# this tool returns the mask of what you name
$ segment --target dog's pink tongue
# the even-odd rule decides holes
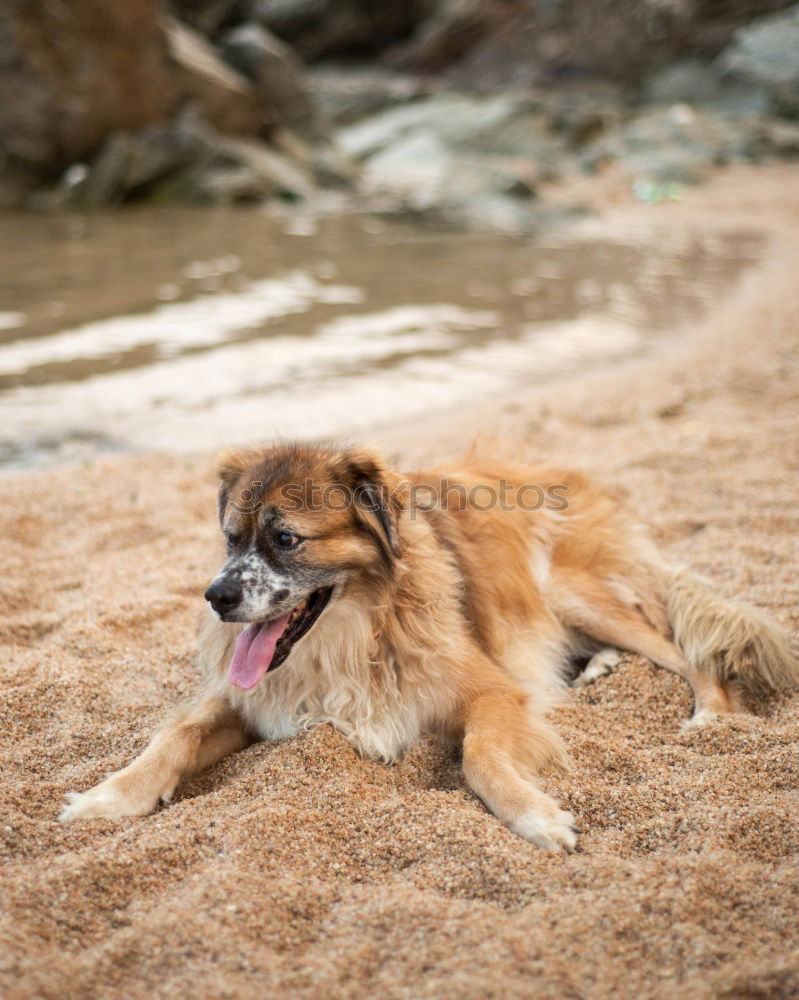
[[[290,613],[275,621],[252,624],[239,635],[228,672],[228,681],[233,685],[245,690],[251,689],[258,683],[267,671],[273,659],[277,642],[287,626]]]

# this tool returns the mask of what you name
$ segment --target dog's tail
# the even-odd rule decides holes
[[[675,643],[692,666],[725,682],[736,681],[751,691],[775,690],[799,686],[799,658],[796,647],[775,623],[759,610],[740,602],[720,599],[713,593],[711,586],[684,568],[671,568],[667,571],[665,592],[667,616],[672,629]]]

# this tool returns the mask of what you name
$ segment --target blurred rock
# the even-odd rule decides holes
[[[734,118],[769,113],[771,102],[765,90],[748,82],[725,77],[716,63],[697,60],[684,60],[664,68],[650,79],[645,90],[645,99],[652,103],[671,105],[681,103],[702,106]]]
[[[416,132],[431,133],[447,147],[483,145],[492,148],[497,131],[531,108],[530,99],[517,94],[497,95],[488,98],[448,93],[434,96],[382,112],[340,131],[338,136],[341,147],[349,154],[359,159],[371,156]]]
[[[180,97],[152,0],[99,3],[95,0],[72,0],[68,3],[37,3],[9,0],[0,7],[0,201],[14,201],[28,188],[54,179],[70,164],[91,155],[114,129],[136,129],[171,116]]]
[[[775,112],[791,117],[799,117],[799,4],[784,14],[761,18],[736,31],[732,41],[719,58],[719,65],[728,76],[744,80],[763,89],[770,96]]]
[[[736,163],[796,157],[799,127],[766,118],[738,105],[735,99],[737,87],[714,75],[700,91],[696,69],[661,77],[652,87],[653,95],[667,97],[694,83],[694,94],[706,97],[707,107],[678,101],[665,106],[635,106],[612,86],[533,89],[487,96],[442,92],[373,115],[338,131],[339,146],[361,164],[363,188],[371,194],[395,194],[409,210],[455,221],[521,232],[540,225],[544,206],[536,199],[540,183],[580,172],[593,172],[615,163],[641,191],[648,185],[674,193],[687,184],[700,182],[711,168]]]
[[[425,82],[410,74],[401,74],[372,65],[359,67],[311,68],[306,71],[306,82],[315,104],[324,120],[335,126],[347,125],[384,110],[411,102],[430,93],[430,88]]]
[[[171,0],[171,6],[181,20],[205,36],[213,37],[223,28],[240,22],[242,18],[242,0]]]
[[[174,0],[185,18],[209,34],[248,20],[256,21],[292,45],[306,60],[350,61],[382,53],[384,64],[427,74],[445,73],[465,87],[480,90],[506,86],[547,84],[555,80],[588,78],[612,80],[638,86],[649,74],[680,59],[712,59],[728,44],[734,32],[754,18],[790,7],[790,0],[749,0],[741,4],[702,0],[603,0],[582,3],[559,0],[406,0],[390,4],[367,0],[213,0]]]
[[[611,80],[630,86],[639,86],[649,74],[681,58],[714,58],[731,38],[734,31],[759,15],[788,7],[790,0],[748,0],[743,4],[713,2],[709,0],[594,0],[585,3],[544,0],[518,0],[514,3],[491,0],[475,3],[439,0],[432,17],[409,44],[406,57],[413,68],[423,71],[442,70],[450,51],[458,56],[448,65],[448,79],[462,86],[480,90],[587,79]],[[426,51],[422,41],[432,31],[434,43]]]
[[[360,175],[356,163],[335,144],[329,141],[306,141],[295,133],[287,130],[282,130],[273,135],[273,143],[276,149],[311,176],[314,182],[322,188],[353,189]]]
[[[373,190],[397,192],[407,197],[413,208],[422,211],[438,205],[453,170],[453,158],[446,146],[433,131],[417,130],[408,133],[385,145],[370,156],[364,169],[364,177]]]
[[[671,187],[700,180],[711,166],[799,156],[796,128],[783,116],[799,116],[799,6],[779,0],[747,0],[746,6],[705,0],[610,0],[417,0],[380,4],[370,0],[168,0],[189,25],[155,11],[156,0],[5,0],[0,15],[0,205],[28,201],[31,187],[48,192],[37,204],[105,205],[144,197],[226,202],[270,197],[310,200],[329,187],[328,202],[346,203],[345,191],[356,190],[419,213],[518,230],[537,225],[543,211],[537,195],[543,182],[616,163],[639,184]],[[308,59],[338,59],[306,72],[290,44]]]
[[[763,152],[767,155],[782,159],[794,160],[799,159],[799,125],[791,122],[783,122],[763,121],[757,124]]]
[[[203,203],[264,199],[274,197],[291,200],[303,200],[311,196],[313,187],[309,168],[293,161],[290,156],[253,139],[223,135],[201,121],[194,112],[187,111],[170,123],[148,127],[137,132],[118,132],[111,135],[98,154],[76,179],[74,168],[67,172],[60,189],[61,203],[84,206],[98,206],[145,198],[158,201],[184,200]]]
[[[67,172],[62,191],[68,203],[89,206],[97,206],[119,203],[133,198],[146,196],[156,183],[195,163],[210,163],[214,160],[216,134],[199,121],[195,113],[187,111],[172,122],[149,126],[137,132],[115,132],[110,136],[77,183],[70,183],[71,171]]]
[[[354,189],[360,178],[360,171],[354,162],[346,156],[333,144],[321,145],[314,146],[309,164],[313,179],[321,188]]]
[[[564,143],[551,132],[536,100],[516,94],[489,97],[443,94],[380,113],[338,133],[341,148],[362,163],[363,187],[371,193],[391,193],[401,198],[406,208],[417,213],[436,214],[452,221],[518,232],[537,227],[541,211],[535,203],[537,180],[556,175]]]
[[[372,0],[246,0],[247,18],[258,22],[292,45],[303,56],[309,59],[336,56],[366,55],[377,52],[409,36],[430,9],[428,0],[402,0],[398,2],[376,2]]]
[[[794,158],[797,154],[799,127],[786,123],[772,122],[753,115],[734,118],[684,104],[676,104],[668,108],[649,109],[634,115],[624,124],[591,146],[584,156],[584,167],[590,170],[592,157],[598,165],[613,161],[640,181],[687,184],[700,181],[710,167],[748,162],[755,163],[771,157]]]
[[[384,160],[373,159],[398,146],[402,147],[419,136],[430,136],[440,146],[456,157],[485,158],[487,163],[513,161],[524,165],[527,177],[533,175],[538,179],[556,174],[572,140],[571,131],[579,128],[576,119],[586,113],[584,106],[546,96],[521,93],[486,96],[447,93],[432,96],[380,113],[341,130],[338,134],[339,144],[346,153],[366,163],[371,171]],[[423,148],[414,140],[407,148]],[[601,118],[603,114],[597,110],[593,114]]]
[[[247,170],[257,179],[263,190],[262,196],[275,196],[288,200],[304,200],[310,196],[313,186],[307,172],[287,157],[261,144],[247,140],[228,138],[220,138],[217,148],[220,154],[227,157],[241,167]]]
[[[173,19],[164,19],[164,27],[171,56],[176,66],[178,82],[182,95],[187,99],[196,103],[206,121],[216,128],[236,134],[256,135],[265,131],[268,122],[262,102],[259,98],[251,81],[223,61],[209,43],[197,32]]]
[[[736,31],[732,42],[720,59],[727,69],[762,83],[773,86],[792,85],[799,86],[799,5],[782,14],[759,19]]]
[[[129,165],[136,147],[136,136],[125,132],[118,132],[111,135],[93,162],[81,184],[71,186],[70,199],[73,203],[94,206],[112,204],[121,201],[126,191],[126,179]]]
[[[321,131],[314,107],[303,79],[301,63],[291,49],[262,26],[252,22],[240,26],[223,35],[218,45],[225,61],[253,83],[256,92],[274,125],[287,127],[309,136],[318,136]]]
[[[501,0],[438,0],[433,6],[432,13],[423,22],[411,41],[403,50],[397,62],[404,67],[428,72],[438,72],[456,62],[481,41],[508,21],[510,7]]]
[[[597,81],[590,87],[580,85],[535,91],[539,96],[540,114],[550,130],[572,150],[578,151],[616,126],[624,119],[629,103],[621,89],[615,85]]]

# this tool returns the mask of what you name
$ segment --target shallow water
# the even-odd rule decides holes
[[[454,403],[553,378],[583,367],[647,352],[704,311],[758,255],[761,240],[751,233],[726,236],[668,232],[598,242],[572,236],[532,238],[442,231],[371,217],[345,217],[315,222],[304,217],[280,218],[259,209],[201,210],[143,208],[89,217],[0,217],[0,461],[7,467],[93,456],[108,449],[200,450],[276,436],[362,435],[372,425],[438,411]]]

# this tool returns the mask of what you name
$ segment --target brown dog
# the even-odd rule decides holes
[[[145,815],[170,798],[181,780],[258,739],[282,739],[325,721],[335,726],[360,753],[391,762],[426,731],[463,744],[463,772],[470,787],[511,830],[546,849],[574,848],[577,834],[572,817],[539,788],[538,777],[546,768],[566,763],[566,752],[543,715],[564,687],[569,659],[599,651],[582,677],[586,681],[608,669],[608,647],[633,651],[682,676],[692,685],[696,702],[692,726],[741,709],[740,694],[748,687],[777,687],[799,681],[799,663],[782,633],[756,610],[720,600],[686,571],[665,562],[618,500],[577,473],[470,459],[452,469],[401,477],[367,450],[281,445],[222,457],[219,511],[229,557],[205,595],[212,609],[199,641],[206,685],[200,698],[161,730],[137,760],[84,794],[73,793],[61,819]]]

